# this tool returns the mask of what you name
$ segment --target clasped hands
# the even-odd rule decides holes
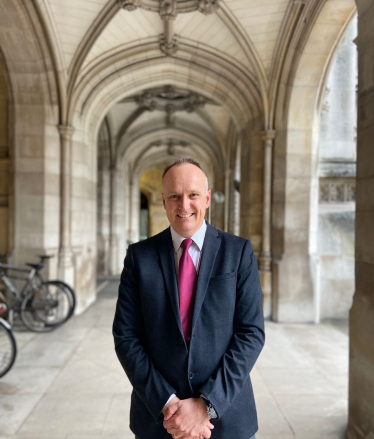
[[[177,397],[175,397],[163,408],[164,419],[163,423],[164,427],[174,439],[209,439],[211,436],[211,430],[215,427],[210,422],[210,418],[207,412],[205,402],[200,398],[192,398],[181,400]]]

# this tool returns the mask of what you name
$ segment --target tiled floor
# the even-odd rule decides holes
[[[34,334],[20,330],[16,332],[19,351],[15,366],[0,382],[0,439],[113,439],[134,439],[128,427],[130,385],[114,353],[111,331],[117,286],[117,282],[111,282],[105,288],[94,305],[82,315],[73,318],[69,323],[50,334]],[[260,428],[256,439],[342,439],[346,436],[347,410],[348,337],[345,329],[330,324],[316,325],[305,325],[275,324],[268,321],[266,329],[266,345],[251,375],[257,404]]]

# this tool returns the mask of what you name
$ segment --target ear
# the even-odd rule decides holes
[[[164,209],[166,210],[166,208],[164,195],[162,192],[162,197]]]
[[[211,194],[211,190],[208,190],[206,196],[206,206],[204,207],[209,208],[210,206]]]

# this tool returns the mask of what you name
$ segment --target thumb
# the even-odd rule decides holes
[[[164,416],[164,421],[166,421],[170,419],[177,411],[179,408],[179,403],[176,403],[167,408],[166,413]]]

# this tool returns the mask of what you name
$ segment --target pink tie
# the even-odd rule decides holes
[[[192,321],[196,287],[197,277],[197,272],[191,257],[188,251],[193,242],[191,238],[184,239],[181,244],[183,249],[179,264],[179,274],[178,278],[179,284],[180,306],[180,314],[185,341],[188,345],[190,340],[192,328]]]

